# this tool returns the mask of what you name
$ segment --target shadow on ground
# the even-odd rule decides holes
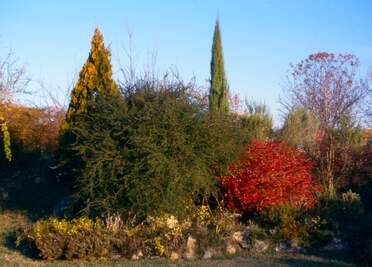
[[[51,175],[43,169],[35,168],[30,168],[20,171],[12,171],[10,170],[0,173],[0,187],[2,190],[3,200],[0,200],[1,207],[3,210],[7,210],[25,212],[33,221],[41,217],[46,216],[51,214],[55,205],[61,201],[64,197],[68,195],[68,190],[63,186],[53,183],[53,177],[48,176]]]

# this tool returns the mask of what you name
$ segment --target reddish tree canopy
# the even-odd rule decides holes
[[[302,153],[287,143],[268,141],[264,142],[255,140],[251,144],[247,146],[244,156],[240,161],[232,164],[229,167],[231,174],[219,178],[225,193],[227,207],[235,211],[254,211],[261,212],[267,208],[284,205],[312,207],[316,201],[314,192],[319,191],[319,187],[312,181],[310,173],[312,165]]]

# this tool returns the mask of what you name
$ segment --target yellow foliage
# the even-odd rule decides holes
[[[7,125],[5,121],[5,119],[2,113],[0,111],[0,116],[1,132],[3,136],[3,143],[5,156],[8,161],[11,161],[12,157],[12,155],[10,145],[10,136]]]
[[[65,122],[62,126],[62,131],[66,130],[74,119],[75,115],[85,112],[87,104],[95,94],[104,95],[118,95],[119,93],[118,87],[112,78],[112,67],[110,61],[111,54],[109,49],[105,48],[103,41],[103,37],[98,28],[97,27],[91,42],[91,47],[88,59],[81,70],[79,75],[79,79],[71,93],[70,104],[66,116]]]

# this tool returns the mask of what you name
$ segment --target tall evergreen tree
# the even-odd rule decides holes
[[[79,73],[79,79],[72,91],[70,97],[70,103],[66,115],[65,121],[61,128],[59,148],[58,154],[59,168],[59,174],[64,182],[70,185],[73,180],[78,174],[79,170],[82,169],[82,161],[80,157],[76,156],[72,148],[72,144],[76,144],[77,140],[74,131],[75,128],[79,128],[79,119],[87,111],[88,103],[100,96],[119,96],[119,89],[112,77],[112,68],[110,60],[111,54],[109,49],[104,46],[103,37],[98,28],[96,28],[91,41],[91,49],[87,60]]]
[[[111,54],[108,48],[104,47],[103,37],[98,28],[96,28],[91,41],[91,49],[87,60],[79,74],[79,79],[71,93],[70,103],[66,115],[66,119],[64,125],[62,126],[62,130],[66,130],[75,120],[76,115],[86,111],[87,104],[95,95],[99,95],[103,96],[108,95],[119,95],[119,90],[116,84],[112,78],[112,67],[110,61]]]
[[[228,93],[228,84],[226,78],[224,67],[223,53],[222,46],[221,35],[220,31],[219,20],[216,21],[213,39],[212,49],[211,70],[211,74],[209,100],[209,109],[213,112],[217,111],[222,112],[229,112]]]

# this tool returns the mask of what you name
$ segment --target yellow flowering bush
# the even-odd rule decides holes
[[[191,226],[191,222],[186,220],[180,221],[174,216],[167,214],[162,215],[164,216],[154,217],[148,217],[146,221],[146,242],[154,254],[161,256],[169,256],[171,252],[179,249],[185,241],[185,231]]]
[[[19,246],[23,243],[26,242],[38,251],[40,257],[51,260],[58,259],[72,259],[76,258],[81,259],[88,258],[103,257],[108,255],[110,250],[110,244],[112,236],[111,232],[105,228],[101,220],[90,220],[89,218],[83,217],[71,220],[61,219],[50,217],[50,218],[36,222],[31,228],[24,231],[17,236],[16,245]]]
[[[70,220],[53,217],[37,221],[29,228],[18,234],[16,244],[18,246],[28,246],[36,251],[41,258],[51,260],[65,259],[67,260],[78,259],[109,258],[113,255],[120,255],[127,258],[131,258],[135,255],[169,257],[174,252],[181,254],[185,251],[187,240],[190,235],[197,240],[197,253],[204,252],[203,248],[218,246],[225,242],[238,227],[232,216],[221,211],[211,211],[208,206],[203,205],[196,208],[189,218],[178,218],[170,214],[165,214],[155,217],[149,217],[140,223],[132,221],[123,222],[119,214],[108,216],[102,219],[92,220],[86,217],[82,217]]]
[[[204,223],[210,222],[211,218],[211,214],[210,209],[208,205],[202,205],[198,207],[195,216],[196,218],[199,222]]]
[[[10,140],[10,136],[7,125],[5,121],[5,119],[2,113],[0,111],[0,125],[1,125],[0,129],[2,136],[3,134],[2,142],[3,140],[4,152],[5,156],[8,161],[11,161],[12,157],[11,149],[10,147],[11,145]]]

